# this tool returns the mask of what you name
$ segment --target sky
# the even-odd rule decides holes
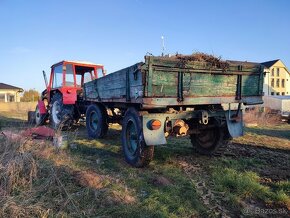
[[[290,68],[290,1],[286,0],[164,0],[51,0],[0,0],[0,82],[20,87],[24,89],[34,89],[41,91],[45,89],[45,85],[42,74],[43,69],[49,74],[51,65],[62,60],[80,60],[103,64],[109,73],[116,71],[144,60],[145,54],[162,55],[162,45],[161,36],[164,36],[165,54],[203,52],[219,56],[223,59],[258,62],[280,59]]]

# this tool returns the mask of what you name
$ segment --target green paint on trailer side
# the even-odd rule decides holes
[[[248,76],[246,75],[242,77],[242,96],[250,96],[259,95],[259,76]]]
[[[150,74],[152,75],[152,79],[149,78],[148,89],[152,90],[151,95],[148,93],[147,97],[172,97],[177,95],[178,91],[178,72],[183,72],[183,93],[184,97],[195,97],[210,96],[215,97],[222,96],[236,96],[237,88],[238,75],[242,75],[242,88],[241,92],[242,96],[257,96],[262,94],[262,87],[263,81],[260,79],[263,72],[260,65],[246,62],[229,62],[230,64],[229,68],[225,70],[220,69],[208,63],[194,61],[186,63],[185,68],[180,68],[178,60],[155,57],[150,57],[146,59],[146,63],[143,69],[149,67]]]

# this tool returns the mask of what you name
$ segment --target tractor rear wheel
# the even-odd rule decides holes
[[[62,96],[60,93],[56,93],[52,98],[51,100],[50,115],[50,120],[51,126],[55,129],[57,129],[69,126],[73,123],[73,115],[74,109],[73,105],[64,105],[63,102]]]
[[[133,108],[129,108],[125,114],[123,121],[122,128],[122,146],[124,155],[127,162],[131,165],[135,167],[143,167],[149,164],[153,158],[154,150],[154,146],[150,145],[146,145],[143,135],[142,125],[140,117],[137,111]]]
[[[89,137],[99,139],[97,138],[102,138],[106,135],[108,130],[107,117],[108,116],[107,113],[106,109],[101,106],[93,104],[89,106],[86,111],[86,126],[87,132]]]

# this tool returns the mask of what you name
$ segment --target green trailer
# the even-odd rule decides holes
[[[202,56],[204,57],[178,55],[173,57],[165,57],[145,56],[145,62],[139,63],[84,84],[84,99],[88,104],[86,112],[86,125],[89,137],[100,138],[106,135],[108,128],[108,123],[118,122],[122,124],[122,145],[126,161],[137,168],[147,165],[153,157],[154,146],[164,144],[172,136],[190,136],[191,142],[195,151],[207,155],[220,154],[224,149],[228,141],[234,137],[238,137],[243,135],[242,105],[248,105],[261,104],[263,92],[263,68],[260,64],[254,63],[234,61],[222,61],[212,56]]]

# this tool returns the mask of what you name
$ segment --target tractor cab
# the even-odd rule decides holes
[[[63,104],[75,104],[79,96],[82,95],[82,88],[84,83],[96,79],[101,76],[105,74],[103,65],[90,63],[86,62],[72,61],[63,61],[56,64],[52,65],[51,70],[50,80],[47,89],[48,99],[51,99],[53,94],[52,91],[56,91],[61,93],[63,97]]]

